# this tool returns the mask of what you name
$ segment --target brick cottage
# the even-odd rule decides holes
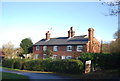
[[[94,30],[93,28],[89,28],[88,31],[88,35],[73,36],[75,35],[75,31],[73,31],[73,27],[72,26],[68,32],[68,37],[64,37],[50,38],[50,31],[46,32],[46,39],[42,39],[33,45],[33,53],[36,54],[36,59],[39,58],[44,59],[46,57],[45,50],[49,49],[50,50],[52,51],[53,57],[55,59],[57,59],[59,57],[61,59],[67,59],[76,58],[83,52],[95,53],[99,53],[100,51],[100,43],[94,36]]]

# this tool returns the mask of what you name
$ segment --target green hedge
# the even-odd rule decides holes
[[[32,60],[25,62],[24,67],[25,70],[29,70],[38,71],[44,71],[44,69],[42,65],[42,60]]]
[[[65,60],[44,60],[43,63],[45,65],[43,65],[45,69],[45,71],[51,71],[55,72],[68,73],[76,73],[74,74],[78,73],[82,73],[83,71],[83,64],[80,60],[76,60],[69,59]]]
[[[22,70],[25,62],[28,60],[24,59],[4,59],[2,62],[2,66],[4,67],[17,69],[21,69]]]
[[[6,67],[17,69],[22,69],[36,71],[48,71],[55,72],[68,73],[72,73],[76,74],[84,72],[83,71],[83,62],[79,60],[65,59],[67,60],[55,60],[51,59],[39,60],[29,60],[17,59],[19,60],[15,59],[4,59],[3,62],[3,66]]]
[[[97,53],[82,53],[80,57],[79,56],[79,60],[82,60],[84,62],[88,60],[92,60],[92,62],[94,65],[94,67],[100,67],[102,69],[112,69],[119,68],[120,66],[119,64],[120,54],[111,54]]]
[[[15,59],[4,59],[2,62],[2,66],[5,67],[10,68],[14,68],[14,63]]]

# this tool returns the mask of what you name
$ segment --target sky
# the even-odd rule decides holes
[[[45,33],[49,30],[50,30],[51,36],[50,35],[51,38],[58,37],[67,37],[68,35],[68,31],[72,25],[75,32],[75,34],[76,36],[88,34],[88,28],[94,28],[94,34],[95,36],[98,40],[109,41],[113,40],[113,34],[117,31],[118,27],[118,17],[116,16],[106,16],[104,15],[108,14],[109,10],[110,7],[101,4],[101,2],[1,2],[0,5],[1,12],[0,15],[0,22],[1,20],[0,27],[0,48],[4,44],[11,42],[14,44],[14,47],[19,47],[21,41],[25,38],[31,38],[34,44],[35,43],[40,40],[40,39],[45,38]]]

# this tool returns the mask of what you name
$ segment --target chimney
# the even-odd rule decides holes
[[[72,26],[68,32],[68,36],[69,38],[74,37],[75,31],[73,31],[73,27]]]
[[[90,41],[89,44],[89,52],[92,53],[93,51],[93,46],[92,46],[94,34],[94,29],[93,28],[89,28],[88,31],[88,40]]]
[[[50,38],[50,31],[47,31],[46,34],[46,40],[49,40]]]

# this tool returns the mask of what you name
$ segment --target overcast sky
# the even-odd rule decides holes
[[[111,17],[113,16],[104,16],[108,13],[109,7],[105,5],[103,5],[99,2],[2,2],[1,10],[2,13],[1,18],[3,20],[0,20],[3,23],[0,23],[0,47],[8,42],[12,42],[13,43],[15,47],[19,47],[21,40],[28,37],[32,39],[33,43],[35,43],[40,40],[40,39],[45,38],[45,33],[52,28],[51,33],[51,37],[64,37],[68,36],[68,33],[67,32],[72,25],[75,31],[75,35],[83,35],[88,33],[88,28],[90,28],[91,27],[95,29],[95,37],[99,39],[100,40],[110,41],[113,40],[113,34],[117,31],[118,27],[118,18],[117,16]]]

